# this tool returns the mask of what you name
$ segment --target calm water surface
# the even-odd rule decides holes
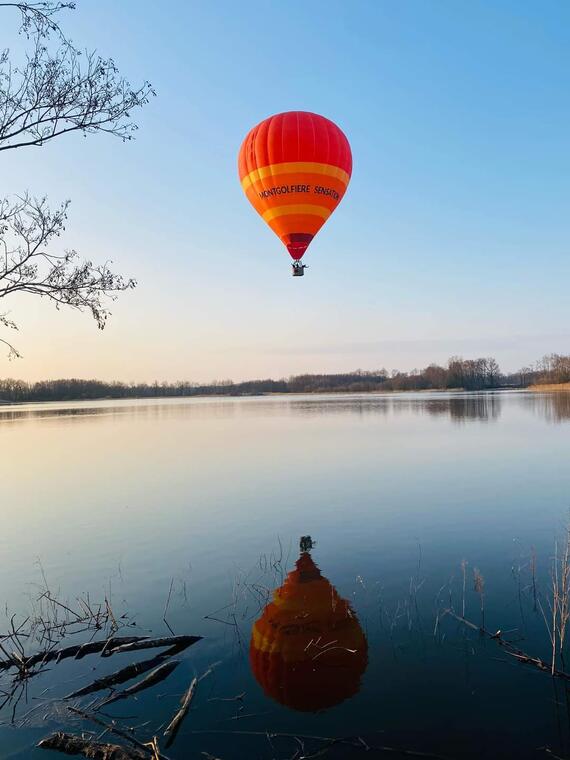
[[[466,560],[466,616],[479,623],[479,598],[472,587],[474,567],[484,576],[485,625],[509,632],[526,651],[549,658],[548,635],[535,596],[547,606],[548,578],[555,539],[564,528],[570,505],[570,395],[506,392],[478,394],[410,394],[91,402],[0,407],[0,633],[7,628],[10,614],[24,615],[43,578],[67,600],[87,591],[93,599],[108,596],[116,613],[125,614],[143,630],[167,636],[163,613],[174,632],[200,634],[205,638],[182,655],[182,663],[165,683],[141,694],[136,702],[120,702],[108,708],[108,715],[136,715],[132,723],[168,721],[190,679],[215,663],[214,672],[201,682],[191,713],[168,757],[271,758],[292,757],[298,747],[293,739],[266,740],[265,731],[323,736],[360,735],[369,742],[456,757],[546,757],[545,745],[562,755],[570,751],[567,700],[561,685],[530,667],[512,662],[493,641],[485,641],[438,612],[450,606],[463,611],[462,560]],[[0,712],[0,758],[53,757],[32,745],[64,722],[55,707],[44,721],[40,710],[20,728],[12,727],[10,705]],[[108,671],[107,661],[63,663],[39,676],[18,709],[25,713],[45,688],[54,699]],[[298,538],[309,535],[317,542],[311,552],[300,555]],[[357,757],[360,751],[340,745],[328,757]],[[536,595],[532,584],[531,557],[536,556]],[[220,701],[244,693],[241,701]]]

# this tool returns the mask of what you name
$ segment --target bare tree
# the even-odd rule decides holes
[[[499,382],[501,373],[498,363],[494,357],[488,357],[486,367],[488,382],[489,387],[495,387]]]
[[[13,63],[9,50],[0,51],[0,152],[24,147],[41,146],[66,133],[77,132],[85,135],[100,132],[111,134],[125,140],[131,140],[138,126],[131,119],[131,110],[144,106],[155,93],[148,81],[134,88],[120,74],[113,60],[94,53],[83,53],[66,37],[56,19],[58,13],[75,7],[74,3],[57,0],[38,0],[30,2],[0,2],[0,12],[13,10],[20,14],[20,31],[32,45],[21,65]],[[50,246],[63,230],[69,202],[51,211],[45,198],[39,200],[27,195],[13,199],[0,197],[0,300],[19,291],[46,298],[57,304],[89,311],[102,330],[109,313],[104,304],[107,297],[115,297],[117,292],[134,287],[136,282],[112,273],[107,263],[95,266],[91,261],[80,261],[76,251],[54,252]],[[18,329],[6,312],[0,311],[0,327]],[[0,339],[9,349],[10,358],[20,355],[8,340]]]
[[[113,273],[109,267],[111,261],[97,266],[88,260],[80,261],[76,250],[67,250],[62,253],[52,252],[50,245],[64,232],[69,202],[64,203],[54,210],[49,209],[45,198],[38,199],[25,196],[10,202],[6,200],[0,204],[0,299],[18,293],[26,293],[49,299],[59,308],[63,305],[91,313],[100,329],[104,328],[109,312],[105,301],[116,298],[116,293],[135,287],[136,282]],[[0,311],[0,326],[17,331],[17,326],[7,313]],[[19,356],[17,349],[8,341],[0,338],[0,342],[7,346],[11,357]]]

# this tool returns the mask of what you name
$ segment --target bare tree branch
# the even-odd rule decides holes
[[[8,351],[8,357],[11,361],[11,359],[21,358],[21,355],[15,347],[8,341],[0,337],[0,343],[7,347]],[[13,321],[9,319],[7,313],[0,313],[0,326],[7,328],[7,329],[18,330],[17,325]]]
[[[84,133],[105,132],[126,140],[132,139],[137,126],[131,119],[131,111],[146,104],[155,93],[150,83],[146,81],[134,88],[120,74],[112,58],[103,58],[95,52],[81,52],[67,39],[53,17],[62,10],[74,8],[74,3],[43,0],[37,2],[15,3],[0,2],[0,10],[14,8],[20,11],[22,21],[20,31],[33,41],[33,46],[20,67],[13,64],[8,50],[0,51],[0,151],[30,146],[42,146],[47,142],[66,133],[77,131]],[[59,39],[59,45],[53,50],[49,38],[53,31]]]
[[[75,2],[70,2],[55,0],[33,0],[30,2],[0,2],[0,8],[10,8],[15,9],[21,13],[21,23],[20,32],[25,34],[29,37],[33,33],[45,38],[49,37],[51,33],[56,33],[63,42],[66,39],[61,29],[54,18],[59,12],[65,9],[75,10]]]
[[[111,261],[96,266],[90,260],[81,261],[75,249],[55,252],[50,247],[65,229],[69,200],[54,210],[49,209],[46,198],[36,199],[27,195],[10,202],[7,198],[0,202],[0,300],[15,293],[26,293],[45,298],[53,302],[58,309],[63,305],[82,311],[89,311],[100,329],[104,329],[109,313],[106,300],[115,300],[117,293],[134,288],[137,281],[115,274],[110,268]],[[0,327],[17,330],[17,325],[4,313],[0,313]],[[0,339],[8,347],[11,358],[19,356],[17,350],[6,340]]]
[[[147,81],[134,90],[120,74],[113,60],[102,58],[95,53],[83,54],[65,43],[52,54],[37,35],[34,50],[27,56],[25,66],[13,69],[7,51],[0,54],[0,151],[29,146],[41,146],[53,139],[69,132],[78,131],[84,133],[106,132],[125,140],[131,140],[138,126],[131,121],[131,111],[148,103],[155,92]]]

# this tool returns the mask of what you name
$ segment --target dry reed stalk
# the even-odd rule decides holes
[[[104,603],[92,604],[88,594],[76,597],[74,601],[63,600],[49,588],[45,574],[40,566],[43,583],[37,596],[31,600],[31,610],[29,616],[18,625],[15,624],[15,615],[9,619],[9,631],[0,637],[0,651],[6,659],[0,660],[0,671],[15,667],[21,680],[35,674],[30,670],[35,664],[41,667],[48,662],[74,656],[78,658],[97,649],[99,643],[89,642],[81,646],[58,649],[58,645],[71,634],[78,635],[85,633],[93,634],[98,631],[104,631],[110,636],[128,623],[124,622],[127,616],[122,614],[119,623],[107,598]],[[127,637],[117,640],[118,643],[134,642],[142,637]]]
[[[555,674],[557,654],[564,668],[564,648],[570,615],[570,522],[566,527],[564,546],[561,556],[559,552],[558,541],[555,542],[555,550],[551,574],[552,600],[550,605],[552,617],[551,626],[548,626],[552,648],[551,671]]]
[[[570,616],[570,526],[566,527],[566,538],[561,570],[561,587],[559,624],[559,651],[562,662],[564,665],[564,646],[568,623]]]
[[[462,559],[461,563],[462,577],[463,581],[462,588],[462,616],[465,617],[466,591],[466,571],[468,563],[466,559]]]
[[[481,623],[480,627],[483,632],[485,627],[484,612],[484,578],[479,569],[474,567],[474,588],[475,592],[480,596],[480,600]]]
[[[531,570],[532,580],[533,598],[534,606],[533,608],[536,613],[537,607],[537,600],[536,577],[537,561],[536,557],[536,553],[534,547],[531,547],[530,570]]]
[[[552,616],[552,625],[551,629],[552,633],[551,639],[552,647],[552,659],[551,666],[552,674],[554,674],[556,660],[557,638],[557,628],[558,622],[557,618],[558,606],[559,585],[558,574],[558,543],[555,541],[555,549],[552,573],[552,602],[551,606]]]

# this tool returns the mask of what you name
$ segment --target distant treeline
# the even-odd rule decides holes
[[[570,355],[553,354],[546,355],[541,359],[533,364],[520,370],[520,381],[521,385],[526,386],[534,384],[561,384],[570,382]]]
[[[450,358],[446,366],[432,364],[421,370],[413,370],[409,372],[380,370],[374,371],[357,371],[340,374],[305,374],[279,380],[264,379],[235,383],[228,380],[202,384],[187,382],[138,383],[104,382],[96,380],[66,379],[30,383],[12,379],[0,380],[0,401],[13,402],[42,401],[60,401],[109,398],[142,398],[217,395],[241,396],[274,393],[297,393],[438,390],[450,389],[481,390],[503,387],[525,387],[531,384],[570,382],[570,357],[552,354],[512,375],[503,375],[496,360],[491,357],[474,359]]]

